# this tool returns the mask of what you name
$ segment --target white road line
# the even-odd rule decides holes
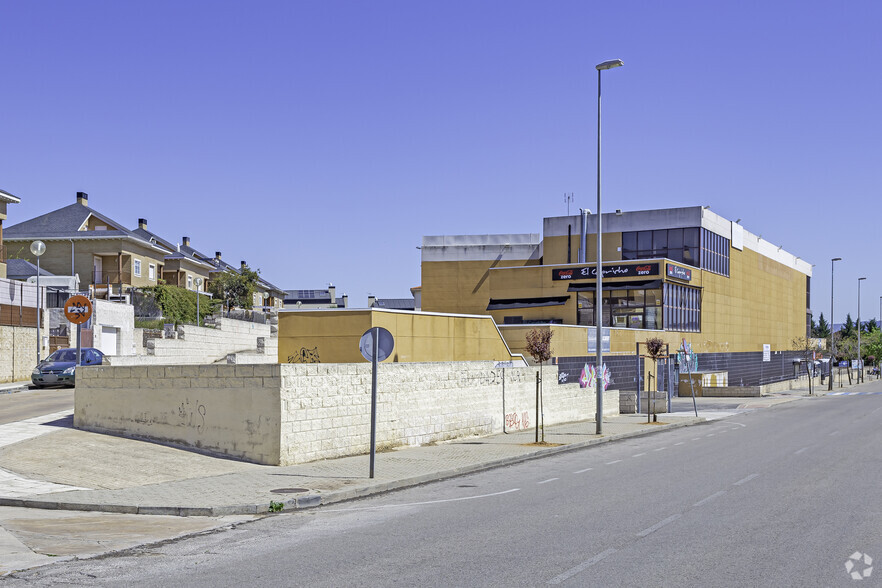
[[[714,433],[709,433],[711,434],[706,435],[706,437],[711,437],[715,435]]]
[[[661,451],[666,449],[666,447],[662,447],[652,450],[656,452]]]
[[[613,460],[615,461],[607,462],[606,465],[610,465],[618,463],[622,461],[623,460]]]
[[[680,442],[673,444],[676,446],[682,445],[686,442]]]
[[[725,494],[726,492],[724,489],[713,494],[694,504],[693,503],[693,507],[698,507],[703,505]]]
[[[634,458],[646,455],[646,452],[642,452],[644,453],[639,453],[632,456]]]
[[[556,478],[552,478],[539,482],[537,483],[539,484],[545,484],[554,481],[559,480],[559,478],[555,477]]]
[[[726,430],[721,430],[717,433],[722,434],[724,433],[729,431]]]
[[[363,510],[375,510],[389,508],[394,508],[427,505],[472,500],[493,497],[507,494],[519,491],[519,488],[515,488],[504,491],[488,494],[464,497],[411,503],[382,505],[366,507],[360,507],[344,509],[327,509],[321,511],[323,512],[347,512]]]
[[[809,450],[809,446],[806,446],[794,452],[794,455],[798,455],[807,450],[808,448]]]
[[[610,548],[572,568],[555,577],[548,581],[548,584],[559,584],[578,574],[606,558],[617,551],[615,548]]]
[[[590,471],[594,468],[589,467],[581,470],[575,471],[574,474],[578,474],[583,473],[589,471]]]
[[[676,520],[682,516],[679,514],[675,514],[638,533],[638,537],[644,537],[656,531],[666,525]]]
[[[733,422],[730,424],[738,425],[742,427],[746,427],[747,426],[741,423]]]
[[[695,438],[691,439],[691,441],[698,441],[701,439],[699,438]]]
[[[835,431],[833,432],[832,432],[828,435],[833,436],[837,435],[841,432],[839,431]]]
[[[759,474],[754,473],[734,483],[734,485],[738,486],[743,484],[759,476]]]

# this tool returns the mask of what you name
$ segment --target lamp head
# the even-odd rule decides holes
[[[835,257],[837,258],[832,258],[832,262],[840,261],[843,259],[840,257]]]
[[[595,66],[598,71],[602,70],[606,70],[622,66],[624,65],[623,61],[619,59],[614,59],[616,60],[611,60],[603,62]]]
[[[35,240],[30,245],[30,250],[32,254],[38,257],[44,254],[46,250],[46,246],[45,243],[39,240]]]

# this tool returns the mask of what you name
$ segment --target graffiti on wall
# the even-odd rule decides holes
[[[287,363],[299,363],[303,364],[312,363],[320,363],[319,353],[317,347],[310,349],[303,347],[302,346],[298,353],[288,356]]]
[[[530,428],[529,411],[525,411],[519,414],[516,412],[509,413],[505,415],[505,425],[507,429],[513,429],[518,430]]]
[[[205,417],[207,412],[206,407],[197,400],[191,404],[188,398],[177,407],[177,413],[180,420],[179,425],[187,427],[196,428],[197,433],[202,433],[205,427]]]

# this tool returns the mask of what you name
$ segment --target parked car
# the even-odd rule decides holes
[[[34,386],[39,387],[61,385],[75,386],[76,356],[77,352],[76,348],[65,348],[57,350],[45,359],[33,370],[31,379]],[[93,365],[102,365],[104,356],[100,350],[93,348],[81,348],[81,358],[80,365],[84,366]]]

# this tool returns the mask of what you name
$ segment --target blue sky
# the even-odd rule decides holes
[[[596,63],[620,57],[626,66],[603,74],[603,198],[605,211],[704,205],[816,265],[812,282],[814,314],[830,315],[830,257],[844,257],[836,266],[836,322],[857,314],[857,278],[863,276],[862,316],[878,316],[882,284],[877,241],[882,170],[882,43],[877,39],[882,7],[879,1],[817,2],[356,1],[152,2],[0,0],[4,47],[0,55],[0,186],[23,200],[9,207],[7,226],[74,202],[76,191],[88,192],[91,206],[132,228],[145,216],[151,230],[174,242],[187,234],[196,248],[211,253],[219,249],[230,264],[244,259],[270,281],[285,289],[321,288],[331,282],[357,306],[365,306],[367,294],[403,298],[420,280],[418,245],[423,235],[540,232],[542,217],[566,214],[565,192],[576,194],[572,209],[596,207]]]

